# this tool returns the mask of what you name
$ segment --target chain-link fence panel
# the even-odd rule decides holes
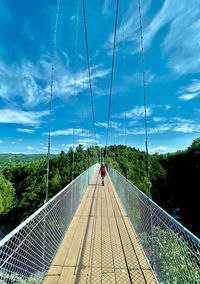
[[[100,165],[96,164],[91,167],[83,173],[51,199],[47,202],[24,222],[22,223],[2,240],[0,242],[0,283],[31,283],[41,283],[50,266],[53,259],[62,240],[87,187],[89,182]]]
[[[200,240],[167,213],[123,176],[111,167],[107,165],[108,172],[115,187],[121,202],[128,215],[134,230],[142,246],[146,256],[159,282],[163,284],[185,284],[200,283]]]

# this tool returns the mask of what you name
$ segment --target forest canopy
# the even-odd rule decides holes
[[[200,182],[199,178],[200,168],[200,138],[193,141],[192,145],[186,150],[160,155],[159,154],[149,155],[151,183],[152,184],[151,191],[153,200],[195,234],[200,236],[199,211],[199,194]],[[41,206],[43,205],[45,197],[46,179],[46,158],[32,162],[9,165],[1,170],[0,177],[0,220],[3,222],[6,218],[12,221],[16,225],[26,218]],[[72,147],[66,154],[63,150],[59,155],[51,157],[50,163],[49,198],[53,196],[82,172],[94,163],[99,162],[100,156],[100,151],[99,147],[91,147],[85,150],[79,144],[74,153],[74,159],[75,163],[73,168],[73,151]],[[146,171],[146,153],[134,148],[121,145],[112,145],[101,151],[106,154],[106,162],[108,163],[125,176],[147,195],[148,192],[148,183]]]

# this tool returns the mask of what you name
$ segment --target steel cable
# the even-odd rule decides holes
[[[83,13],[84,25],[85,40],[86,50],[87,61],[88,71],[88,76],[89,86],[91,102],[92,113],[93,125],[93,129],[94,133],[95,143],[97,143],[96,130],[95,115],[94,106],[93,93],[92,88],[91,71],[90,61],[89,52],[88,43],[87,28],[86,15],[85,6],[85,2],[86,1],[82,0]]]
[[[52,61],[51,77],[50,90],[50,95],[49,112],[48,131],[48,144],[47,161],[47,165],[46,184],[46,192],[45,203],[48,199],[49,183],[49,168],[50,164],[51,146],[51,129],[52,111],[52,105],[53,95],[55,71],[55,67],[56,59],[55,61],[56,51],[56,47],[57,31],[59,18],[60,6],[60,0],[57,0],[57,6],[56,17],[54,33],[53,42]]]

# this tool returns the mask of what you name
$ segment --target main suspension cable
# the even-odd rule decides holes
[[[142,19],[141,12],[141,7],[140,0],[138,0],[139,19],[140,31],[140,41],[141,45],[142,61],[142,72],[143,82],[144,100],[144,119],[145,135],[145,139],[146,157],[146,169],[148,181],[148,195],[150,199],[151,197],[151,187],[150,168],[149,156],[148,143],[148,134],[147,115],[147,97],[146,84],[145,67],[144,50],[143,31]]]
[[[113,82],[114,73],[115,57],[116,39],[117,32],[118,14],[119,0],[116,0],[116,9],[115,18],[114,35],[113,47],[112,54],[112,63],[111,72],[110,89],[109,97],[108,112],[107,126],[106,139],[106,149],[108,145],[108,137],[110,121],[111,105],[112,96]]]
[[[55,61],[56,51],[56,45],[57,33],[59,17],[60,7],[60,0],[57,0],[57,4],[56,17],[54,33],[53,41],[52,60],[51,76],[50,91],[50,96],[49,111],[48,130],[48,143],[47,162],[46,183],[46,192],[45,203],[48,199],[49,185],[49,169],[50,165],[51,147],[51,129],[52,111],[52,105],[53,95],[54,83],[55,71],[55,67],[56,59]]]
[[[97,143],[96,129],[95,116],[94,106],[93,95],[92,87],[91,72],[90,59],[89,55],[88,42],[87,30],[86,15],[85,6],[85,2],[86,1],[82,0],[83,13],[84,23],[85,40],[86,50],[87,61],[88,71],[88,77],[90,93],[91,103],[92,113],[93,125],[93,129],[94,133],[95,143]]]
[[[125,137],[126,155],[126,178],[128,178],[128,148],[127,130],[127,94],[126,77],[126,54],[125,35],[124,24],[124,20],[123,18],[122,29],[123,47],[123,59],[124,83],[124,133]]]

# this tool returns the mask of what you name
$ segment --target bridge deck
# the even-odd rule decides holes
[[[90,184],[69,227],[58,251],[44,281],[45,284],[66,283],[135,283],[139,284],[148,283],[152,284],[157,283],[134,232],[131,227],[127,216],[120,204],[118,197],[112,184],[108,176],[105,180],[105,186],[101,186],[100,179],[96,176],[92,184]]]

